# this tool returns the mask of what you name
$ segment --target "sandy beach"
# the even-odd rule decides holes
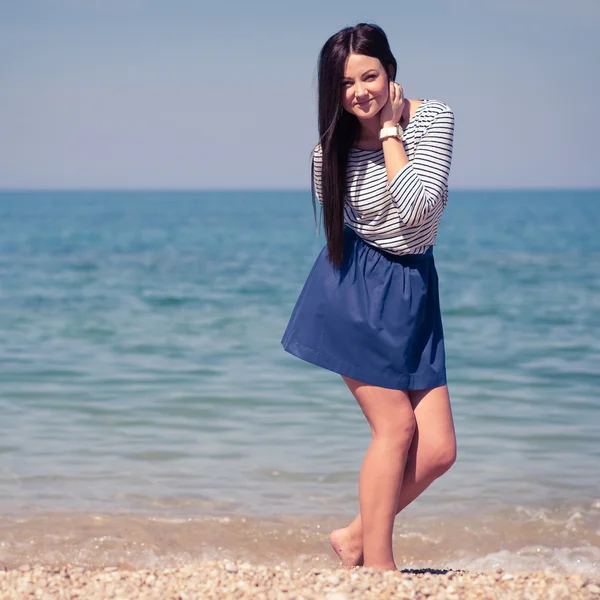
[[[496,571],[483,573],[438,570],[410,570],[382,573],[359,568],[348,571],[337,569],[290,569],[280,566],[265,566],[236,562],[214,561],[176,568],[127,570],[114,567],[87,569],[70,565],[61,566],[27,565],[0,572],[0,597],[6,600],[65,598],[70,599],[150,599],[173,600],[248,598],[259,600],[284,599],[307,600],[314,599],[337,600],[405,598],[460,600],[473,598],[494,600],[507,598],[558,600],[588,600],[600,598],[600,582],[582,576],[539,572],[524,573]]]
[[[459,520],[443,535],[439,525],[436,540],[431,540],[433,528],[414,518],[411,527],[398,523],[395,533],[396,562],[401,572],[383,574],[360,568],[348,571],[338,568],[340,563],[328,542],[328,533],[339,523],[339,519],[292,519],[229,518],[165,519],[128,514],[108,515],[47,513],[34,516],[4,516],[0,521],[0,599],[134,599],[187,600],[224,598],[353,600],[374,598],[505,599],[581,600],[600,599],[600,589],[595,546],[584,547],[584,540],[562,539],[573,546],[560,546],[547,527],[541,532],[522,526],[521,537],[507,523],[506,541],[493,532],[492,541],[458,534],[466,525]],[[540,540],[543,533],[551,550],[526,545],[527,540]],[[419,538],[419,528],[428,534]]]

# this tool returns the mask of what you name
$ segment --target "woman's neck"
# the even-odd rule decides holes
[[[375,116],[368,120],[360,120],[360,141],[364,143],[369,143],[376,142],[379,138],[379,132],[381,128],[379,119],[379,115],[375,115]]]
[[[379,115],[377,113],[374,117],[360,121],[360,143],[376,143],[379,139],[379,132],[381,128]],[[410,117],[410,108],[409,101],[406,99],[404,106],[402,116],[400,120],[400,124],[404,128]]]

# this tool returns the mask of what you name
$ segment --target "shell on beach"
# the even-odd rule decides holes
[[[267,566],[226,561],[204,563],[163,570],[127,570],[110,567],[89,570],[81,567],[65,566],[22,565],[18,568],[0,572],[0,597],[6,600],[65,598],[85,598],[91,600],[109,598],[128,598],[172,600],[191,600],[197,598],[212,600],[224,598],[240,599],[249,598],[268,600],[283,599],[307,600],[318,599],[332,600],[379,599],[399,598],[461,600],[472,598],[502,599],[511,598],[561,600],[590,600],[600,598],[600,583],[581,576],[550,573],[506,573],[500,570],[482,573],[451,571],[407,570],[396,572],[379,572],[366,568],[347,570],[316,569],[292,570],[283,566]]]

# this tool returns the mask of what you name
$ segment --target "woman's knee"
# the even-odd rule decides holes
[[[444,474],[453,466],[456,461],[457,454],[456,441],[453,436],[437,446],[434,451],[431,452],[429,459],[429,470],[434,477],[438,477]]]
[[[385,441],[389,444],[398,447],[398,449],[408,449],[412,442],[416,429],[416,419],[412,410],[407,410],[398,415],[396,419],[392,420],[384,425],[372,429],[372,436],[374,440],[378,440]]]

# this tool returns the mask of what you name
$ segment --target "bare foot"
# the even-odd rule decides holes
[[[340,559],[344,569],[350,569],[356,566],[362,566],[364,561],[362,553],[362,542],[354,540],[346,528],[342,528],[333,531],[330,535],[330,540],[332,547]]]
[[[369,567],[365,567],[365,568],[373,571],[382,572],[388,572],[390,571],[395,572],[399,572],[399,570],[395,564],[391,564],[393,565],[374,565]]]

